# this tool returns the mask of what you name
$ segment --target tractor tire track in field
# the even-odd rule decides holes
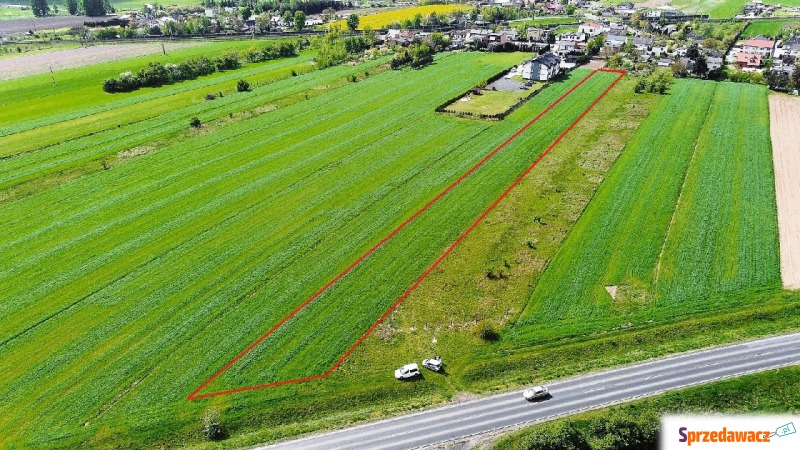
[[[325,378],[332,374],[351,353],[362,343],[389,314],[396,309],[453,250],[539,163],[585,116],[620,80],[624,75],[625,71],[601,70],[599,71],[618,73],[617,77],[535,160],[512,184],[505,189],[502,193],[438,258],[350,348],[324,373],[307,377],[276,381],[264,384],[217,391],[201,394],[202,391],[251,351],[344,277],[449,192],[482,166],[510,143],[598,72],[594,71],[581,80],[539,114],[481,160],[390,233],[333,279],[255,341],[228,363],[188,395],[188,400],[193,400],[276,386]]]

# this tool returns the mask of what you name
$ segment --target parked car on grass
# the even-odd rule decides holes
[[[441,359],[441,356],[436,355],[434,358],[424,359],[423,362],[423,367],[433,371],[438,372],[442,370],[443,366]]]
[[[396,379],[400,380],[412,378],[421,375],[417,363],[411,363],[411,364],[407,364],[395,370],[395,375]]]

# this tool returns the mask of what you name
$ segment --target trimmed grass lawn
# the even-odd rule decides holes
[[[800,20],[788,20],[784,21],[759,21],[751,22],[742,33],[742,37],[752,37],[760,35],[774,37],[779,34],[785,28],[792,29],[796,29],[800,28]]]
[[[460,112],[470,112],[476,114],[492,115],[502,113],[518,102],[520,98],[526,98],[532,95],[542,87],[542,84],[536,84],[529,90],[522,92],[496,91],[488,90],[482,91],[481,95],[469,95],[470,101],[457,100],[446,107],[447,111]]]

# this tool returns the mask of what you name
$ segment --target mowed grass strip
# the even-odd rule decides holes
[[[512,334],[523,341],[552,339],[557,336],[591,333],[650,320],[710,310],[748,301],[748,293],[779,288],[777,238],[766,93],[759,87],[719,85],[700,81],[680,81],[674,86],[672,95],[665,97],[642,126],[543,275]],[[605,288],[609,285],[617,288],[615,299]],[[540,327],[544,320],[556,326]]]
[[[673,304],[691,303],[708,295],[767,287],[780,287],[776,207],[773,170],[769,131],[768,90],[755,86],[724,83],[718,87],[704,127],[699,136],[694,160],[687,174],[686,180],[665,245],[656,280],[661,296]]]
[[[533,333],[545,336],[559,333],[560,326],[586,324],[587,318],[614,319],[614,308],[604,286],[621,284],[646,283],[651,280],[665,234],[673,213],[686,170],[714,92],[714,84],[695,82],[676,83],[671,94],[659,103],[628,145],[540,279],[514,331],[518,335]],[[557,326],[541,327],[544,322]]]
[[[65,214],[64,220],[47,221],[4,242],[3,255],[16,258],[24,248],[37,263],[20,265],[2,275],[3,285],[13,287],[13,293],[4,290],[4,322],[3,368],[0,384],[14,392],[0,427],[7,430],[38,416],[37,426],[24,431],[25,440],[43,442],[74,430],[75,425],[105,414],[123,396],[142,407],[155,401],[178,402],[203,379],[209,367],[225,364],[231,348],[244,348],[258,324],[275,321],[293,307],[295,300],[342,268],[404,215],[390,216],[384,208],[370,209],[375,201],[413,210],[483,155],[486,145],[460,145],[480,135],[495,147],[509,133],[485,134],[486,124],[443,118],[433,121],[435,105],[523,58],[523,55],[446,55],[424,71],[392,71],[330,92],[316,98],[216,130],[67,185],[1,206],[4,216],[33,218],[50,206]],[[46,408],[53,414],[10,406],[52,397],[57,390],[63,393]],[[444,89],[435,80],[455,73],[460,81]],[[38,287],[24,281],[31,275],[39,281]],[[405,185],[418,177],[416,192]],[[266,295],[253,296],[266,287]]]

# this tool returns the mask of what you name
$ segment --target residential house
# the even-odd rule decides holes
[[[559,34],[558,39],[563,41],[582,42],[587,42],[587,35],[584,33],[564,33],[560,35]]]
[[[635,6],[633,2],[622,2],[617,5],[617,8],[628,9],[635,9]]]
[[[561,56],[565,56],[570,53],[578,51],[577,44],[579,44],[575,41],[571,41],[557,40],[552,48],[554,52]]]
[[[761,55],[756,54],[742,53],[738,53],[736,65],[741,69],[758,69],[761,67],[762,61]]]
[[[671,64],[672,62],[673,61],[667,58],[662,58],[658,60],[657,65],[659,67],[669,67]]]
[[[547,30],[542,28],[528,27],[526,33],[526,37],[529,41],[540,42],[546,42],[549,40],[551,33]]]
[[[522,77],[525,79],[537,81],[548,81],[556,77],[560,72],[560,68],[561,58],[560,58],[552,53],[547,53],[543,55],[540,55],[536,58],[523,64]]]
[[[649,38],[638,37],[634,37],[632,41],[634,48],[638,51],[642,53],[649,51],[653,43],[653,39]]]
[[[623,46],[627,43],[627,36],[608,35],[604,46],[616,50],[621,50]]]
[[[583,23],[579,25],[578,29],[579,33],[583,33],[590,37],[596,36],[600,34],[604,31],[604,27],[600,24],[595,22],[586,22],[588,23]]]
[[[479,29],[471,29],[466,36],[465,43],[469,44],[471,43],[486,46],[488,43],[488,37],[491,32],[489,30]]]
[[[716,70],[721,68],[723,65],[723,58],[721,57],[708,57],[706,60],[707,66],[710,72],[711,71]]]
[[[784,54],[787,54],[796,57],[800,57],[800,37],[795,36],[785,41],[782,46]]]
[[[746,54],[753,54],[758,55],[761,57],[772,57],[776,42],[770,39],[759,37],[755,38],[747,39],[742,46],[742,52]]]
[[[565,10],[564,6],[559,3],[555,2],[548,2],[545,6],[548,11],[554,14],[563,14]]]
[[[665,45],[653,45],[651,48],[651,53],[656,56],[665,55],[668,53],[668,47]]]

